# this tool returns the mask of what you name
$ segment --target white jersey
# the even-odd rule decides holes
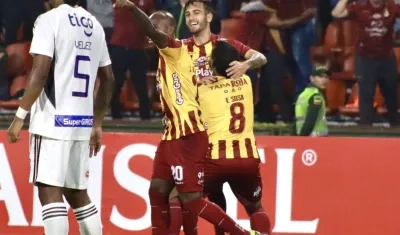
[[[53,58],[52,65],[49,74],[47,83],[41,94],[32,107],[29,133],[62,140],[89,140],[93,122],[93,111],[94,103],[93,92],[98,68],[111,64],[106,44],[104,30],[98,21],[89,13],[81,7],[74,7],[64,4],[52,10],[39,16],[35,22],[33,39],[31,44],[30,53],[34,55],[45,55]]]

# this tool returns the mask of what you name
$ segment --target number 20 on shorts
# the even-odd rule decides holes
[[[172,175],[175,181],[182,181],[183,179],[183,167],[181,166],[171,166]]]
[[[72,96],[76,97],[80,97],[84,98],[88,97],[88,91],[89,87],[90,75],[81,73],[79,73],[79,66],[81,62],[89,62],[91,61],[89,56],[81,55],[77,55],[76,57],[74,71],[74,78],[77,79],[81,79],[85,81],[85,91],[83,92],[74,91],[72,92]]]

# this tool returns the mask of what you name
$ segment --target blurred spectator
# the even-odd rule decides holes
[[[308,85],[310,76],[312,71],[312,65],[309,51],[311,46],[313,46],[316,42],[317,37],[316,24],[316,17],[310,17],[309,19],[289,29],[289,34],[290,44],[295,65],[294,79],[297,94],[299,93]],[[300,16],[305,11],[316,6],[315,0],[267,0],[267,6],[277,12],[277,16],[282,20],[284,20]]]
[[[387,108],[390,125],[397,124],[397,83],[398,75],[396,58],[393,51],[393,29],[396,18],[400,16],[400,5],[384,0],[370,0],[364,3],[358,2],[354,2],[348,5],[348,0],[340,0],[331,14],[336,18],[342,18],[346,17],[356,20],[359,25],[358,30],[359,34],[357,38],[356,46],[355,69],[356,75],[359,81],[359,94],[360,124],[370,125],[374,122],[375,111],[373,106],[376,86],[378,84],[385,99],[385,103]]]
[[[121,89],[125,80],[125,73],[129,70],[131,74],[133,84],[139,99],[140,111],[140,116],[142,120],[146,120],[150,119],[150,106],[147,88],[146,75],[148,65],[147,58],[145,54],[145,46],[148,40],[144,33],[134,20],[131,12],[127,9],[119,8],[114,10],[114,30],[110,42],[111,46],[110,51],[110,55],[113,62],[112,64],[116,82],[116,91],[114,94],[111,105],[111,114],[114,119],[118,119],[122,117],[122,108],[120,100]],[[155,9],[154,0],[130,0],[134,3],[142,10],[148,14],[151,14]]]
[[[2,4],[3,4],[1,9],[3,17],[4,22],[5,36],[5,45],[8,45],[17,42],[17,34],[19,29],[23,24],[23,41],[30,41],[32,38],[32,29],[35,21],[37,17],[41,14],[45,12],[44,1],[42,0],[1,0]]]
[[[394,30],[396,34],[396,44],[399,45],[400,45],[400,18],[397,18],[395,23]],[[400,4],[400,0],[395,0],[393,1],[397,4]]]
[[[87,9],[100,23],[103,27],[105,32],[106,38],[107,43],[109,43],[112,35],[114,23],[113,20],[113,13],[112,0],[87,0]]]
[[[5,48],[3,42],[3,34],[1,30],[0,31],[0,100],[4,100],[8,99],[9,95],[9,88],[7,72],[7,67],[8,57],[6,51],[5,53]]]
[[[171,13],[177,21],[176,38],[182,39],[191,37],[192,35],[188,29],[185,23],[185,17],[184,6],[188,0],[157,0],[157,5],[158,9],[167,11]],[[211,32],[214,34],[219,34],[221,30],[221,19],[218,13],[218,8],[214,14],[213,19],[211,23]],[[223,5],[224,0],[219,4],[220,0],[213,0],[214,6],[215,8],[217,4]]]
[[[284,123],[291,123],[293,116],[293,110],[292,99],[285,91],[284,81],[288,71],[287,67],[284,44],[279,30],[289,28],[307,19],[315,13],[311,9],[305,11],[302,15],[284,20],[280,20],[277,16],[275,12],[266,11],[266,7],[261,0],[250,0],[249,3],[242,6],[241,11],[245,13],[243,29],[239,40],[256,50],[263,51],[268,59],[268,63],[262,67],[260,83],[260,101],[258,105],[258,121],[263,122],[275,122],[272,110],[272,100],[276,102],[279,106],[279,112]],[[253,84],[256,84],[256,78],[253,78]]]

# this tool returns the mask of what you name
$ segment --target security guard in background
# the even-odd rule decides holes
[[[300,94],[296,102],[295,108],[296,124],[296,132],[298,136],[328,136],[328,128],[326,119],[325,115],[326,111],[326,103],[322,91],[327,88],[330,73],[328,68],[325,66],[316,66],[313,70],[312,74],[310,78],[311,82],[309,86]]]

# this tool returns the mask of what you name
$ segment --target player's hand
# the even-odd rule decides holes
[[[97,154],[100,150],[102,141],[102,128],[100,127],[96,127],[98,128],[93,128],[92,131],[90,139],[90,155],[89,157],[97,156]]]
[[[238,78],[244,75],[250,67],[248,64],[249,63],[243,62],[234,61],[230,63],[230,68],[229,68],[226,70],[228,77],[233,78]]]
[[[113,4],[113,8],[131,8],[135,6],[136,5],[132,2],[128,0],[115,0],[117,1]]]
[[[200,79],[199,80],[197,83],[198,85],[209,84],[213,83],[219,80],[217,78],[216,76],[206,76],[208,77],[203,77]]]
[[[317,9],[315,8],[308,8],[310,9],[306,9],[303,13],[303,15],[302,13],[303,18],[310,18],[316,16],[317,12]]]
[[[15,117],[8,130],[8,139],[9,143],[13,143],[17,142],[20,138],[20,133],[22,128],[24,124],[24,120],[17,117]]]

